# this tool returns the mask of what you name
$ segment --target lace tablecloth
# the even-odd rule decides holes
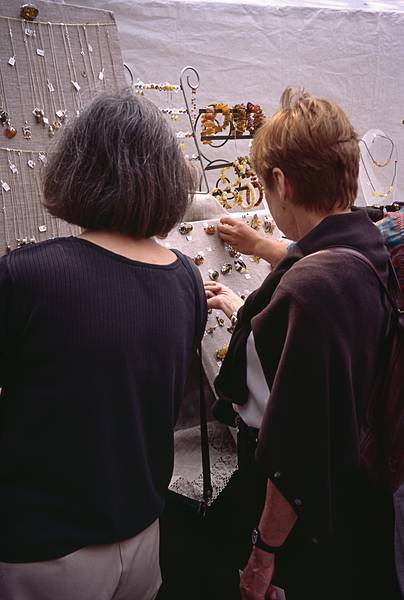
[[[203,482],[201,452],[200,427],[196,426],[175,432],[175,461],[173,474],[169,489],[196,500],[203,500]],[[226,486],[230,478],[237,468],[237,455],[235,442],[227,426],[216,422],[208,423],[209,446],[213,494],[212,499],[214,500]]]

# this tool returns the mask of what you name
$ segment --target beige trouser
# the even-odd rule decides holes
[[[119,543],[89,546],[56,560],[28,563],[8,563],[0,562],[0,600],[150,600],[154,599],[161,584],[161,576],[159,562],[159,523],[157,519],[153,524],[136,536]]]

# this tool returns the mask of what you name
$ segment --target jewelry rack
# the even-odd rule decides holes
[[[237,189],[228,193],[223,190],[219,190],[219,183],[223,178],[223,170],[234,166],[238,180],[241,173],[235,166],[238,161],[245,161],[247,157],[241,158],[233,162],[220,158],[210,159],[201,149],[198,138],[197,131],[202,116],[208,112],[207,108],[196,110],[195,104],[191,109],[187,94],[191,93],[191,103],[200,84],[200,77],[198,71],[192,66],[186,66],[180,73],[180,84],[188,114],[192,135],[197,152],[197,157],[202,169],[202,174],[199,191],[207,193],[211,192],[207,179],[206,172],[222,169],[221,177],[217,180],[212,192],[215,196],[220,196],[220,201],[225,208],[232,208],[227,201],[234,200],[238,207],[250,210],[261,202],[262,197],[262,190],[257,181],[253,178],[253,186],[249,180],[246,184],[239,184]],[[228,132],[224,134],[206,135],[201,135],[199,140],[203,143],[208,141],[211,148],[222,148],[230,141],[236,141],[251,140],[254,136],[250,133],[238,132],[233,119],[229,118]],[[244,207],[240,201],[236,203],[236,194],[240,195],[244,191],[251,197],[255,196],[254,188],[259,189],[259,198],[258,203]],[[235,108],[227,110],[228,115],[236,113]],[[215,109],[214,114],[224,113],[223,109]],[[227,184],[232,183],[226,178]],[[205,190],[201,189],[204,182]],[[220,142],[215,144],[212,142]]]
[[[36,0],[31,15],[18,4],[0,0],[0,117],[0,255],[20,246],[58,237],[80,233],[80,229],[46,213],[42,203],[41,170],[52,147],[52,140],[57,138],[69,118],[79,113],[92,99],[96,93],[107,91],[113,93],[124,87],[124,70],[116,24],[111,12]]]

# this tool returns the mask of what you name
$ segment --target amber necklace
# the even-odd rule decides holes
[[[360,155],[363,167],[370,185],[372,189],[372,194],[377,198],[381,197],[386,198],[391,194],[394,188],[394,183],[396,178],[397,170],[397,160],[394,161],[394,169],[392,179],[390,184],[385,192],[379,192],[375,187],[373,183],[369,173],[362,155]]]
[[[377,135],[378,138],[383,139],[388,141],[390,145],[390,152],[387,158],[384,162],[380,162],[376,161],[369,148],[369,147],[365,141],[365,140],[361,139],[360,142],[364,145],[369,156],[373,164],[377,167],[382,168],[386,166],[390,163],[395,147],[394,142],[389,137],[382,135]],[[373,143],[374,139],[372,142]]]

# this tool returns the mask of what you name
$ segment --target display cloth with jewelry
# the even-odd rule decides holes
[[[95,9],[39,1],[32,3],[0,0],[0,184],[2,219],[0,226],[0,255],[19,246],[56,237],[80,233],[79,229],[44,213],[41,202],[41,169],[51,148],[52,140],[56,139],[65,124],[90,102],[96,93],[104,91],[115,92],[125,85],[124,70],[115,20],[111,12]]]
[[[271,270],[269,264],[255,257],[244,256],[222,242],[217,232],[218,218],[204,221],[183,222],[173,229],[165,240],[159,240],[166,247],[179,249],[191,258],[199,268],[203,279],[221,282],[236,291],[241,297],[245,298],[262,283]],[[202,498],[203,482],[201,463],[200,432],[195,415],[197,411],[197,401],[191,392],[184,400],[175,437],[175,464],[170,489],[191,498],[198,500]],[[202,361],[207,381],[205,387],[208,409],[215,399],[211,389],[227,350],[234,324],[219,311],[214,310],[209,313],[204,337],[202,341]],[[235,442],[227,426],[211,420],[208,424],[208,434],[213,495],[214,500],[226,486],[237,467],[237,455]],[[240,214],[235,217],[242,219],[264,236],[270,236],[280,240],[281,234],[267,211]],[[188,411],[188,415],[184,416],[184,411]]]
[[[177,248],[193,259],[195,263],[199,268],[203,279],[217,281],[231,288],[242,297],[246,297],[261,284],[270,271],[270,267],[268,263],[255,257],[241,255],[236,249],[230,247],[223,243],[217,231],[218,219],[180,223],[168,236],[162,243],[168,247]],[[203,364],[208,381],[212,383],[218,372],[225,354],[230,337],[231,322],[221,312],[213,310],[209,315],[205,335],[203,341]],[[268,211],[261,211],[253,213],[246,212],[232,217],[242,219],[262,235],[281,240],[282,234],[276,227]]]

